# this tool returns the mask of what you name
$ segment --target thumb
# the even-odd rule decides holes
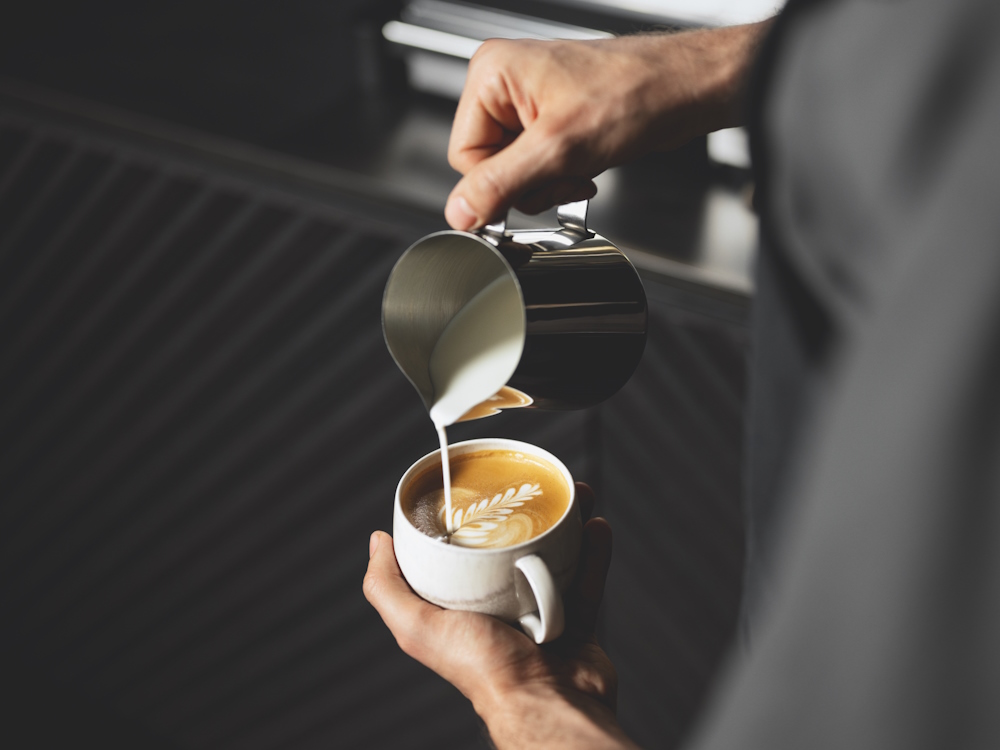
[[[439,608],[425,601],[415,594],[404,579],[395,557],[392,537],[384,532],[376,531],[371,535],[369,564],[363,583],[363,593],[382,618],[405,653],[422,660],[421,647],[425,639],[423,635],[428,620]]]
[[[478,228],[501,217],[524,195],[534,189],[563,177],[570,177],[565,167],[567,160],[559,139],[551,137],[545,138],[535,134],[544,129],[536,127],[524,131],[505,148],[479,162],[467,172],[451,192],[445,210],[445,218],[453,228],[463,230]]]

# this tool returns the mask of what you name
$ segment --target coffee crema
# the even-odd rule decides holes
[[[570,490],[563,474],[551,463],[537,456],[510,450],[492,449],[451,456],[452,531],[448,534],[445,514],[442,469],[439,463],[428,467],[409,482],[401,493],[401,507],[408,520],[422,533],[457,545],[484,549],[511,546],[532,539],[555,525],[564,514],[570,501]]]
[[[524,393],[509,386],[504,386],[495,394],[463,414],[457,421],[461,422],[473,420],[497,414],[502,410],[516,408],[521,408],[531,405],[533,401],[531,397]]]

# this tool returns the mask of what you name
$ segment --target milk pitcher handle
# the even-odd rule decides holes
[[[563,632],[565,619],[562,599],[558,588],[545,562],[536,555],[528,555],[518,559],[514,564],[524,575],[533,593],[538,610],[521,616],[519,622],[524,631],[538,644],[546,643],[555,639]]]
[[[557,216],[561,229],[586,238],[592,234],[587,228],[587,215],[589,204],[587,200],[564,204],[557,207]],[[506,227],[507,215],[498,221],[484,226],[479,232],[481,236],[496,243],[508,236]]]

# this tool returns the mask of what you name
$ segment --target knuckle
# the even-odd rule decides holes
[[[508,68],[517,64],[517,62],[532,45],[534,40],[491,38],[482,42],[469,60],[469,70],[471,74]]]
[[[489,219],[507,201],[507,191],[504,180],[496,166],[483,164],[478,170],[473,183],[474,189],[467,194],[467,198],[479,217]]]
[[[398,647],[407,655],[415,658],[416,640],[408,633],[401,632],[394,634]]]
[[[557,135],[553,136],[553,144],[551,157],[555,168],[562,174],[567,174],[576,166],[580,164],[587,151],[587,145],[581,136],[569,129],[560,129]]]
[[[382,587],[380,577],[375,573],[369,570],[364,577],[362,586],[363,592],[369,601],[373,602],[378,598]]]
[[[549,168],[558,171],[567,168],[572,162],[573,156],[579,152],[579,139],[572,128],[571,123],[566,122],[561,118],[550,117],[538,121],[535,136],[540,144],[544,144],[543,154]]]
[[[441,633],[433,610],[423,609],[413,615],[409,623],[410,626],[407,631],[407,653],[416,657],[419,652],[427,652],[429,636],[436,632]]]
[[[510,42],[506,40],[492,38],[484,41],[477,49],[470,60],[470,66],[474,65],[478,66],[494,58],[503,52],[504,48],[508,46]]]
[[[566,176],[570,171],[573,165],[573,148],[564,135],[556,134],[545,138],[545,146],[542,152],[542,160],[540,164],[541,170],[550,180]]]
[[[610,696],[616,696],[619,682],[619,680],[616,669],[610,661],[606,661],[606,663],[601,671],[600,683],[603,690],[603,694]]]
[[[564,140],[560,139],[553,144],[550,156],[551,168],[557,175],[562,176],[566,175],[570,170],[573,163],[573,146]]]
[[[400,630],[393,634],[400,649],[409,656],[420,661],[423,654],[423,641],[417,634],[420,630],[419,625],[413,622],[410,627],[405,630]]]
[[[617,675],[612,667],[606,670],[601,670],[596,672],[590,676],[590,680],[592,688],[597,695],[607,698],[612,698],[617,695],[618,681]]]
[[[578,671],[576,677],[576,684],[587,692],[600,697],[613,700],[617,694],[618,684],[618,677],[614,666],[594,641],[590,646],[585,646],[589,664]]]
[[[491,168],[487,168],[482,171],[482,176],[481,184],[488,197],[495,201],[500,201],[505,197],[506,193],[503,184],[502,178],[497,174],[497,170]]]
[[[449,143],[447,158],[450,167],[464,176],[475,166],[475,161],[462,147],[459,142]]]
[[[609,692],[617,691],[619,680],[616,669],[613,665],[609,662],[603,676],[602,681]]]

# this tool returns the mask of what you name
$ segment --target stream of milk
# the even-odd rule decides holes
[[[525,336],[524,314],[520,294],[508,277],[502,277],[489,284],[458,312],[442,333],[430,357],[429,372],[436,396],[429,413],[438,435],[441,451],[446,514],[446,529],[449,534],[453,531],[453,518],[450,469],[446,428],[471,409],[497,393],[507,382],[517,367],[523,348]]]

